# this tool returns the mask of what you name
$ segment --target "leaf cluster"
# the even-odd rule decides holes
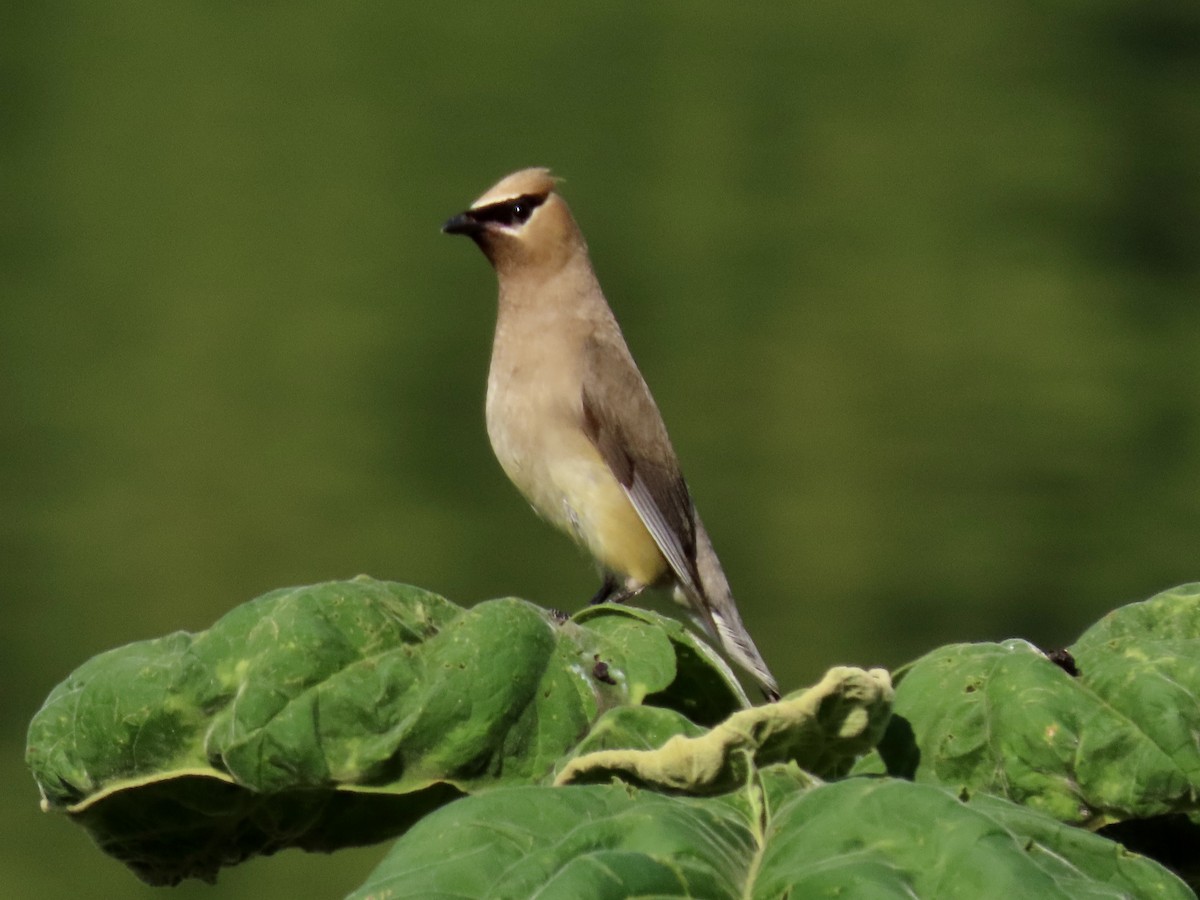
[[[48,809],[62,810],[145,880],[156,884],[215,877],[220,867],[288,847],[325,850],[401,837],[355,897],[767,897],[832,895],[853,886],[860,896],[1189,897],[1191,890],[1170,871],[1125,846],[1153,852],[1185,874],[1196,847],[1196,796],[1200,792],[1199,691],[1200,585],[1185,586],[1110,614],[1054,659],[1021,641],[943,647],[895,673],[834,668],[816,686],[752,708],[725,662],[675,620],[628,607],[594,606],[570,619],[511,597],[465,609],[420,588],[362,578],[272,592],[235,609],[205,631],[127,645],[87,661],[52,693],[30,726],[27,757]]]

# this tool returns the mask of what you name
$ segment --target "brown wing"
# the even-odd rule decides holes
[[[739,617],[729,586],[706,533],[700,525],[662,419],[645,383],[618,333],[609,338],[593,337],[584,347],[585,364],[582,401],[584,430],[618,480],[670,566],[694,613],[712,636],[720,641],[732,657],[756,676],[769,699],[778,699],[778,686]]]
[[[615,338],[591,337],[584,347],[583,410],[584,430],[618,480],[682,586],[698,608],[703,608],[699,577],[696,567],[696,532],[694,507],[660,414],[643,379],[618,334]]]

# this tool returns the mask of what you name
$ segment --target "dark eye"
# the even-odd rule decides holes
[[[472,211],[472,217],[479,222],[491,222],[506,226],[510,226],[524,224],[538,207],[545,201],[546,197],[535,195],[523,195],[512,200],[495,203]]]
[[[512,224],[524,224],[530,218],[535,210],[545,201],[545,197],[533,195],[524,195],[510,202],[509,209]]]

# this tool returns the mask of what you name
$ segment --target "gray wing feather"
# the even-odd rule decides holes
[[[585,344],[585,366],[582,395],[584,430],[616,477],[682,586],[698,606],[703,594],[696,565],[695,510],[659,412],[646,385],[622,342],[593,337]]]
[[[741,621],[728,584],[705,530],[699,520],[660,414],[618,331],[613,338],[592,337],[585,343],[582,406],[584,430],[618,480],[675,575],[677,585],[710,635],[721,643],[734,658],[756,676],[770,699],[779,698],[777,684]]]

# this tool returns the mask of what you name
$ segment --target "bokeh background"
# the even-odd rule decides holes
[[[1021,637],[1059,647],[1109,609],[1200,575],[1200,5],[1168,0],[1093,0],[1089,4],[687,3],[8,3],[0,14],[0,799],[0,868],[6,897],[156,897],[62,817],[42,815],[22,760],[24,728],[50,688],[91,655],[118,644],[209,624],[232,606],[273,588],[365,573],[422,585],[463,603],[509,594],[576,610],[597,586],[585,558],[531,514],[491,458],[481,415],[495,295],[492,272],[469,242],[440,235],[439,225],[507,171],[536,163],[554,167],[587,234],[601,280],[657,397],[751,630],[787,689],[810,681],[831,664],[895,665],[945,642]],[[289,852],[225,872],[216,888],[190,883],[171,897],[338,897],[359,884],[384,848],[323,856]]]

